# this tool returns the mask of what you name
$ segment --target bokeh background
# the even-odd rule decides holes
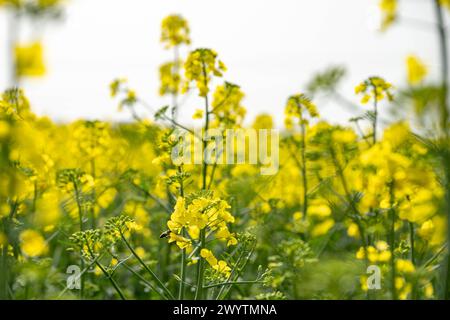
[[[169,14],[180,13],[191,23],[192,48],[201,47],[214,48],[229,68],[224,79],[240,85],[246,94],[247,122],[252,122],[256,113],[267,112],[273,114],[277,125],[282,127],[285,98],[294,92],[301,91],[311,75],[331,65],[344,65],[349,72],[341,88],[342,95],[357,102],[353,91],[356,84],[369,75],[382,75],[393,84],[400,86],[406,82],[405,58],[409,53],[420,57],[429,66],[429,79],[434,79],[439,71],[437,42],[433,21],[432,1],[414,0],[399,1],[399,21],[385,33],[376,30],[381,20],[378,0],[314,0],[231,0],[225,1],[212,0],[67,0],[64,17],[59,22],[45,25],[45,32],[22,26],[19,37],[25,41],[39,36],[45,45],[46,77],[23,81],[22,85],[33,104],[34,111],[40,115],[48,115],[56,121],[68,121],[80,118],[124,121],[130,118],[130,114],[117,112],[116,104],[109,98],[108,85],[115,77],[126,77],[139,94],[158,109],[166,102],[158,94],[158,68],[161,63],[172,58],[170,50],[166,52],[159,41],[161,20]],[[7,13],[0,9],[0,90],[8,87],[7,70]],[[323,118],[332,122],[344,123],[353,115],[334,102],[318,100],[318,104]],[[193,96],[180,111],[180,119],[186,123],[193,123],[191,116],[199,100]]]

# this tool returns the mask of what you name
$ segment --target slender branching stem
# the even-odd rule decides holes
[[[144,268],[156,282],[160,288],[161,289],[162,289],[168,298],[173,300],[175,299],[171,293],[168,289],[158,277],[143,261],[135,251],[130,244],[126,238],[123,234],[121,230],[120,233],[122,239],[127,247],[133,255]]]
[[[77,204],[78,213],[79,221],[79,230],[80,232],[84,231],[83,220],[83,212],[80,200],[80,196],[81,196],[79,188],[77,183],[74,178],[72,182],[73,183],[75,195],[75,200]],[[80,299],[84,299],[85,276],[81,276],[80,280],[81,284],[80,291]],[[82,256],[82,247],[80,250],[80,264],[82,270],[85,266],[83,257]]]
[[[110,282],[115,289],[118,294],[122,300],[126,300],[126,299],[124,295],[114,279],[113,279],[111,274],[107,272],[103,266],[99,262],[96,258],[89,245],[87,241],[86,244],[87,242],[86,246],[91,256],[95,263],[100,269],[105,276]]]
[[[202,173],[202,190],[207,190],[207,184],[208,166],[205,155],[208,145],[208,141],[207,137],[209,126],[210,115],[209,110],[209,103],[208,96],[207,92],[204,98],[205,106],[205,121],[203,137],[202,139],[203,143],[203,152],[202,156],[203,160]],[[197,264],[197,275],[196,288],[195,299],[203,299],[203,282],[204,266],[204,262],[201,256]],[[206,237],[204,229],[200,231],[200,252],[205,246],[205,239]],[[208,88],[208,76],[206,71],[206,67],[204,62],[202,62],[202,67],[205,87]]]
[[[437,31],[439,39],[440,50],[441,70],[441,84],[442,88],[440,108],[441,112],[440,118],[441,122],[441,127],[444,135],[448,138],[448,130],[449,112],[447,103],[448,99],[448,92],[449,62],[449,55],[447,33],[444,18],[443,9],[441,4],[439,0],[433,0],[434,4],[437,23]]]
[[[393,301],[398,299],[396,287],[396,276],[395,253],[395,230],[396,218],[395,201],[394,190],[395,182],[393,181],[389,183],[390,201],[390,207],[389,212],[390,222],[389,243],[389,247],[391,255],[390,263],[391,265],[391,292]]]
[[[172,102],[171,119],[176,122],[178,110],[178,86],[172,93]],[[173,68],[173,75],[176,77],[180,76],[179,75],[179,65],[178,67],[179,59],[179,48],[178,46],[174,46],[174,50],[173,51],[174,55]]]
[[[239,266],[239,265],[241,258],[241,256],[238,260],[235,266],[232,271],[231,276],[230,274],[229,281],[234,276],[235,281],[238,279],[241,274],[245,269],[256,247],[256,242],[254,242],[251,249],[249,250],[248,254],[244,258],[242,266]],[[220,299],[222,295],[222,299],[226,299],[225,298],[233,287],[233,285],[228,285],[230,286],[225,286],[221,287],[221,291],[219,293],[216,298],[216,300]],[[222,293],[223,291],[224,291],[223,296]]]
[[[96,224],[95,207],[93,204],[92,206],[90,206],[91,226],[91,228],[95,229],[96,228]],[[92,158],[90,162],[91,175],[95,181],[96,178],[96,167],[95,158]],[[95,201],[96,197],[96,189],[94,185],[92,188],[91,197],[92,195],[92,200]]]
[[[208,288],[219,287],[230,285],[246,285],[258,283],[263,283],[263,281],[261,280],[251,280],[247,281],[235,281],[225,282],[214,284],[204,286],[204,288]]]
[[[179,286],[179,292],[178,297],[179,301],[184,299],[185,289],[186,269],[186,249],[184,248],[181,253],[180,279],[181,279]],[[184,186],[183,179],[181,176],[180,181],[180,196],[184,198]],[[183,171],[182,166],[178,166],[178,171],[181,175]],[[184,227],[182,231],[182,236],[185,236],[185,232]]]
[[[308,190],[307,171],[306,150],[306,125],[303,120],[304,119],[300,119],[301,125],[300,123],[301,133],[301,146],[300,150],[301,154],[301,160],[302,164],[301,168],[302,172],[303,192],[303,220],[305,221],[307,216],[308,204]]]
[[[450,135],[448,128],[449,117],[448,100],[449,55],[447,33],[442,6],[439,0],[433,0],[437,23],[437,31],[439,39],[441,66],[441,78],[442,88],[440,108],[440,124],[445,146],[447,150],[442,157],[443,166],[445,178],[444,182],[445,194],[445,203],[447,214],[447,247],[450,248],[450,177],[450,169],[448,152]],[[446,261],[444,263],[444,285],[442,297],[444,299],[450,299],[450,250],[447,249]]]
[[[329,147],[332,159],[339,178],[343,187],[346,199],[354,216],[356,216],[351,220],[357,225],[359,234],[361,239],[366,265],[368,267],[369,263],[367,252],[367,242],[363,226],[360,220],[358,219],[361,215],[354,200],[351,195],[346,178],[345,177],[343,169],[337,157],[334,147],[330,145]]]
[[[198,266],[197,271],[196,292],[195,296],[195,300],[199,299],[203,299],[203,286],[204,266],[204,262],[202,257],[201,256],[197,264]],[[200,230],[200,250],[205,247],[205,240],[206,236],[205,233],[205,229]]]
[[[147,286],[152,290],[155,292],[164,299],[166,300],[169,299],[158,290],[153,286],[153,284],[148,281],[141,275],[137,272],[131,267],[124,263],[123,266],[129,271],[137,277]]]
[[[374,106],[373,115],[374,116],[373,123],[373,144],[375,145],[377,141],[377,131],[378,113],[378,98],[377,89],[375,85],[373,85],[374,102]]]
[[[411,252],[410,258],[411,256],[411,261],[415,266],[415,231],[414,224],[411,222],[408,223],[409,227]]]

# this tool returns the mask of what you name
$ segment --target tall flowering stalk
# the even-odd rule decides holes
[[[386,98],[390,101],[394,100],[391,91],[392,85],[383,79],[379,77],[371,77],[364,81],[355,88],[355,93],[363,95],[361,102],[363,104],[367,104],[371,99],[373,103],[373,111],[368,115],[372,123],[372,130],[373,144],[375,144],[377,140],[378,111],[379,102]]]
[[[83,232],[85,229],[85,225],[84,221],[85,215],[85,208],[90,206],[89,202],[84,195],[85,189],[89,189],[93,188],[94,184],[93,177],[77,169],[66,169],[59,172],[57,178],[58,185],[74,199],[76,204],[76,209],[78,214],[79,232]],[[82,300],[84,297],[85,277],[81,276],[81,280],[80,297]],[[82,253],[80,250],[80,265],[83,270],[85,265]]]
[[[302,217],[304,221],[307,217],[308,205],[308,186],[306,148],[307,148],[306,143],[307,127],[309,123],[308,114],[310,119],[319,117],[316,105],[304,94],[297,94],[289,97],[285,109],[285,123],[288,129],[292,128],[294,124],[298,124],[300,128],[300,149],[301,161],[300,166],[302,178],[303,190],[303,213]]]
[[[214,238],[225,242],[229,245],[236,245],[237,241],[234,234],[229,231],[227,224],[234,223],[234,217],[227,211],[230,207],[226,201],[217,198],[213,198],[211,193],[200,193],[191,200],[182,197],[178,198],[173,214],[168,222],[168,226],[170,231],[169,238],[169,243],[174,242],[181,249],[193,250],[193,242],[197,243],[196,249],[201,258],[197,261],[197,285],[195,299],[204,299],[203,290],[204,273],[203,258],[219,274],[229,276],[231,269],[224,260],[218,260],[210,250],[206,248],[206,237],[210,240]],[[182,231],[186,231],[186,236],[181,235]]]
[[[181,89],[181,74],[182,62],[180,58],[180,50],[181,46],[191,44],[189,24],[187,20],[180,15],[169,15],[161,22],[161,35],[160,40],[163,44],[165,49],[172,49],[173,53],[173,60],[165,63],[160,68],[160,88],[159,92],[161,96],[169,95],[172,101],[170,115],[172,121],[172,125],[175,129],[176,125],[177,115],[179,106],[178,99]],[[186,250],[182,248],[181,263],[181,268],[179,293],[178,298],[183,300],[185,288]],[[183,164],[180,164],[175,167],[178,172],[179,181],[179,196],[184,197],[183,176]],[[168,247],[168,260],[170,256],[170,247]]]
[[[442,297],[445,299],[450,299],[450,164],[450,145],[449,114],[448,95],[449,91],[448,80],[450,69],[448,56],[449,52],[446,25],[444,19],[443,6],[450,7],[449,1],[443,0],[432,0],[434,5],[437,24],[437,31],[439,39],[441,67],[441,83],[440,106],[440,125],[442,133],[443,147],[441,154],[443,169],[445,175],[444,182],[444,186],[446,191],[445,198],[445,203],[447,214],[447,254],[445,263],[444,278],[445,283]]]
[[[199,92],[199,96],[204,98],[204,123],[202,139],[202,190],[207,190],[208,163],[205,154],[208,144],[208,138],[207,136],[210,125],[210,107],[208,94],[210,90],[210,84],[213,76],[221,77],[223,71],[226,71],[226,67],[221,61],[217,59],[217,53],[210,49],[202,48],[194,50],[190,53],[185,63],[185,76],[188,82],[187,83],[194,81]],[[199,260],[197,270],[196,298],[203,299],[203,279],[204,265],[203,258]],[[200,244],[199,251],[204,250],[206,238],[205,230],[201,228],[200,233]]]
[[[165,63],[160,68],[160,88],[159,92],[161,96],[170,95],[172,99],[171,114],[172,120],[176,120],[178,108],[178,97],[181,87],[181,71],[182,63],[180,57],[180,47],[183,45],[189,45],[191,42],[189,25],[186,19],[179,15],[169,15],[161,22],[161,36],[160,40],[164,45],[164,49],[173,49],[173,60]]]

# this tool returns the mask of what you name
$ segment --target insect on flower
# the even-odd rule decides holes
[[[160,234],[159,238],[161,239],[166,238],[170,235],[171,231],[172,230],[168,230],[164,231],[164,232]]]

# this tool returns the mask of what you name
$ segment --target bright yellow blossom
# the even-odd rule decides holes
[[[192,117],[194,119],[202,119],[203,117],[204,112],[203,111],[202,109],[196,109],[196,110]]]
[[[415,271],[415,268],[413,264],[410,260],[401,259],[397,259],[396,262],[396,268],[398,272],[403,273],[411,273]]]
[[[19,77],[40,77],[45,75],[46,71],[43,54],[43,46],[38,42],[33,42],[35,43],[20,45],[16,45],[15,50],[15,57],[16,75]]]
[[[36,257],[44,255],[48,251],[48,247],[46,242],[42,235],[36,231],[28,229],[21,232],[19,237],[21,245],[20,245],[22,252],[26,255],[30,257]]]
[[[209,84],[212,76],[222,77],[222,72],[226,70],[225,65],[217,59],[217,54],[214,50],[203,48],[194,50],[190,53],[184,65],[185,72],[185,76],[188,82],[185,85],[194,80],[199,91],[199,96],[204,97],[207,95],[210,89]]]
[[[406,60],[407,72],[408,80],[409,84],[413,85],[420,84],[426,76],[428,72],[428,70],[425,64],[416,56],[411,55],[409,56],[408,56]]]
[[[382,17],[381,30],[385,30],[394,23],[397,18],[398,2],[398,0],[380,0],[379,3],[379,7],[382,13]]]
[[[383,79],[379,77],[371,77],[366,80],[355,87],[355,94],[362,94],[363,96],[361,100],[361,104],[367,104],[371,99],[377,102],[382,100],[387,97],[388,100],[391,101],[393,100],[393,94],[391,93],[392,85]]]
[[[188,23],[186,19],[179,15],[170,15],[163,19],[161,26],[161,42],[164,43],[166,48],[168,48],[182,44],[190,44],[191,40],[190,39],[189,32],[190,32]]]
[[[228,265],[224,260],[217,260],[217,259],[210,250],[206,249],[202,249],[200,253],[200,256],[205,259],[212,268],[218,272],[223,274],[227,277],[230,275],[231,269]]]

